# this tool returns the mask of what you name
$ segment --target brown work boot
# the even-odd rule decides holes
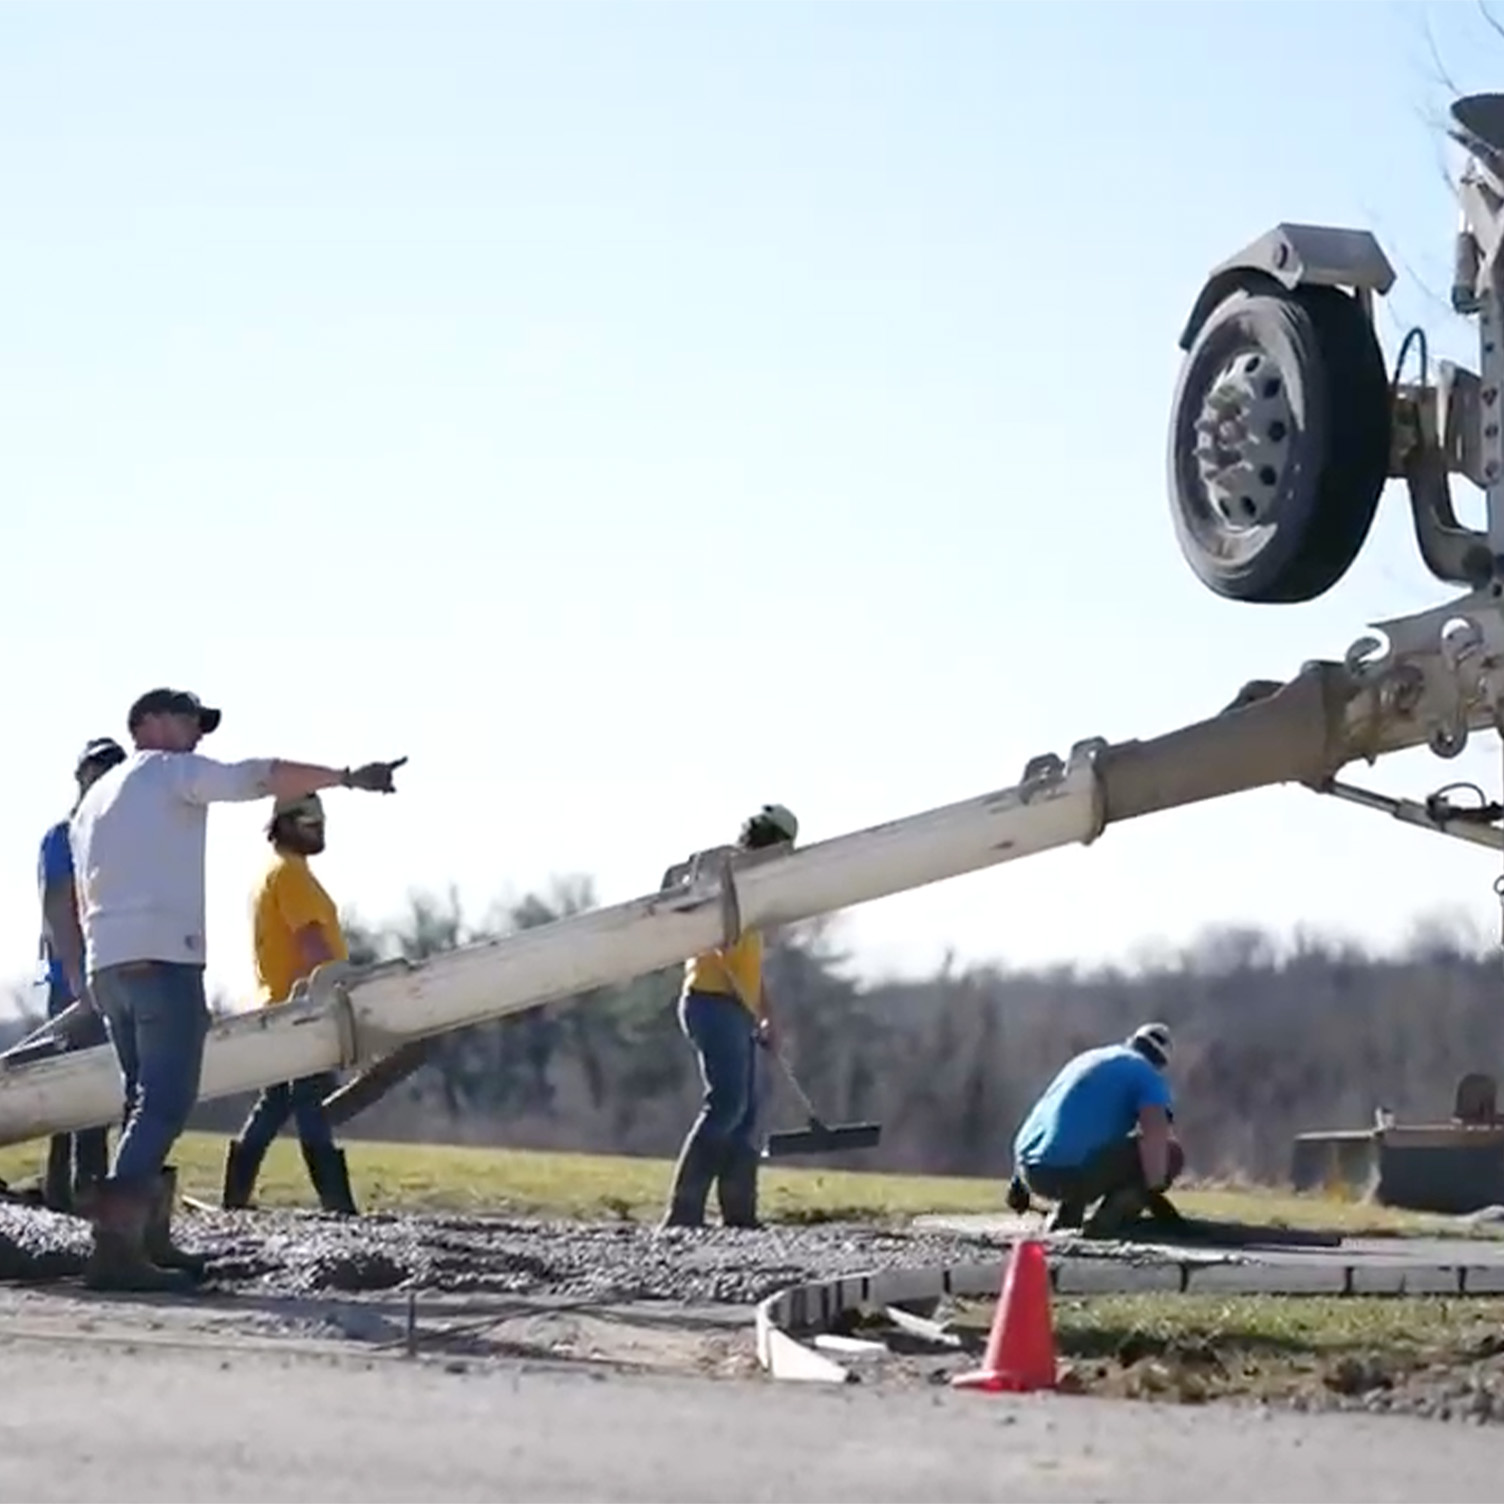
[[[142,1293],[172,1293],[191,1289],[193,1282],[183,1271],[164,1269],[152,1262],[145,1252],[146,1224],[151,1211],[151,1192],[132,1191],[111,1180],[98,1186],[93,1213],[94,1244],[82,1278],[88,1289]]]
[[[174,1167],[168,1166],[161,1171],[146,1222],[144,1238],[145,1252],[153,1264],[162,1269],[183,1271],[196,1281],[202,1277],[207,1266],[207,1258],[202,1255],[188,1253],[175,1245],[170,1234],[176,1193],[176,1172]]]

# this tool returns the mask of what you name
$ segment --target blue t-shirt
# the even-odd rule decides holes
[[[1097,1151],[1132,1134],[1142,1107],[1152,1105],[1171,1109],[1171,1093],[1165,1077],[1141,1053],[1126,1045],[1116,1044],[1085,1051],[1066,1064],[1037,1101],[1014,1138],[1014,1164],[1069,1169],[1081,1166]]]
[[[55,883],[72,880],[73,869],[68,820],[63,819],[48,830],[41,843],[38,865],[38,881],[39,893],[44,899],[47,888]],[[66,993],[70,991],[60,961],[53,955],[44,932],[40,940],[39,954],[44,966],[44,976],[49,985]]]

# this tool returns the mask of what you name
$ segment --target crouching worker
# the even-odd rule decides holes
[[[757,1227],[757,1182],[760,1154],[757,1138],[757,1051],[776,1044],[775,1025],[763,976],[764,941],[759,931],[746,931],[732,946],[705,951],[687,962],[678,1010],[680,1028],[696,1051],[704,1092],[701,1109],[685,1140],[676,1166],[669,1206],[660,1226],[702,1226],[710,1186],[715,1185],[724,1227]],[[793,845],[798,833],[798,820],[784,805],[766,805],[744,823],[737,845],[746,851]]]
[[[348,953],[334,903],[310,867],[309,858],[325,850],[325,815],[317,793],[276,802],[266,832],[275,854],[255,895],[253,910],[255,964],[264,1007],[285,1003],[295,983],[326,961],[346,959]],[[354,1215],[356,1211],[344,1154],[337,1147],[322,1104],[338,1083],[334,1072],[326,1072],[263,1089],[237,1139],[229,1144],[224,1173],[222,1205],[227,1208],[247,1208],[266,1152],[291,1116],[295,1121],[304,1163],[323,1211]]]
[[[1170,1031],[1162,1022],[1142,1025],[1125,1042],[1084,1051],[1066,1064],[1042,1094],[1020,1127],[1014,1141],[1014,1172],[1007,1203],[1016,1211],[1028,1210],[1031,1193],[1054,1202],[1049,1228],[1081,1228],[1090,1236],[1111,1236],[1149,1211],[1162,1216],[1175,1215],[1162,1194],[1183,1169],[1184,1155],[1172,1132],[1173,1098],[1165,1074],[1172,1051]],[[1100,1203],[1083,1227],[1087,1207]]]

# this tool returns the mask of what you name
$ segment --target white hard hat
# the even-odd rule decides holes
[[[1160,1067],[1167,1066],[1173,1052],[1173,1041],[1169,1027],[1161,1022],[1150,1022],[1139,1026],[1128,1038],[1127,1043]]]
[[[771,803],[763,806],[759,813],[760,818],[780,831],[788,840],[793,841],[798,837],[799,822],[791,810],[779,803]]]

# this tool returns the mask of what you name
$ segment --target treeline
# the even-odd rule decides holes
[[[781,1000],[789,1054],[826,1119],[880,1119],[885,1129],[881,1148],[843,1160],[852,1167],[1003,1176],[1013,1130],[1035,1094],[1071,1052],[1123,1036],[1144,1019],[1163,1018],[1175,1029],[1177,1115],[1195,1174],[1280,1180],[1287,1174],[1292,1136],[1305,1129],[1368,1126],[1380,1105],[1411,1121],[1448,1117],[1458,1077],[1476,1068],[1504,1075],[1504,979],[1498,954],[1442,931],[1420,938],[1403,953],[1380,958],[1342,941],[1316,938],[1282,948],[1256,929],[1223,929],[1137,968],[1022,970],[944,967],[928,979],[863,985],[828,924],[814,923],[769,938],[769,983]],[[425,1066],[345,1128],[348,1135],[672,1156],[697,1106],[700,1079],[674,1015],[681,970],[676,968],[440,1038]],[[403,954],[413,960],[595,906],[590,883],[573,879],[472,924],[454,895],[416,895],[401,918],[384,926],[346,920],[355,960]],[[771,1070],[765,1120],[797,1126],[803,1113]],[[203,1103],[196,1120],[226,1130],[238,1123],[245,1101]]]
[[[1139,967],[1032,971],[948,966],[924,980],[862,985],[831,924],[816,922],[770,937],[769,982],[781,1000],[790,1056],[827,1120],[880,1119],[885,1129],[881,1148],[843,1161],[853,1167],[1005,1175],[1013,1131],[1037,1091],[1073,1051],[1123,1036],[1145,1018],[1164,1018],[1176,1031],[1177,1115],[1196,1174],[1280,1180],[1288,1173],[1291,1139],[1302,1130],[1369,1125],[1380,1105],[1411,1121],[1448,1117],[1457,1080],[1468,1069],[1504,1073],[1504,975],[1498,955],[1443,930],[1422,935],[1402,954],[1378,958],[1344,941],[1315,938],[1284,947],[1256,929],[1218,929],[1186,949]],[[442,1038],[424,1067],[349,1126],[349,1134],[672,1156],[698,1104],[699,1076],[674,1014],[681,972],[678,968]],[[379,927],[349,920],[353,951],[362,959],[399,954],[415,959],[594,906],[590,883],[574,879],[472,925],[454,896],[418,895],[400,921]],[[765,1120],[797,1125],[803,1113],[771,1070]]]

